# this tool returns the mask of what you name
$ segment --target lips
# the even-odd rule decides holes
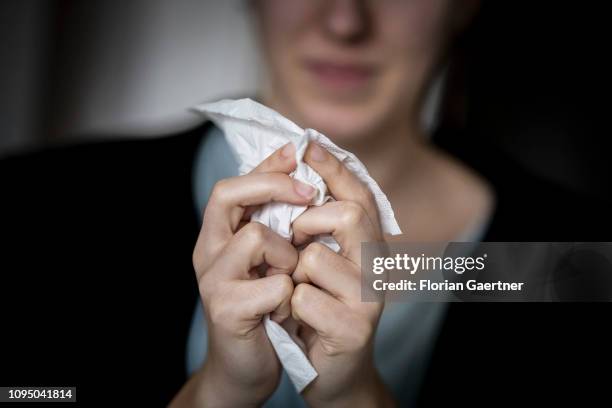
[[[342,63],[335,63],[323,61],[307,61],[305,64],[307,71],[319,82],[324,86],[336,89],[349,90],[358,89],[366,85],[372,78],[375,72],[374,68],[366,64]]]

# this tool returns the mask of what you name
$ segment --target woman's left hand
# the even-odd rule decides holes
[[[308,356],[319,375],[304,391],[304,397],[311,406],[393,406],[392,398],[382,382],[374,364],[373,353],[373,339],[384,304],[380,302],[361,302],[361,242],[383,241],[377,207],[370,190],[337,159],[318,145],[311,143],[305,156],[305,161],[323,178],[336,201],[308,209],[293,223],[294,245],[302,245],[318,234],[331,234],[342,248],[338,254],[321,244],[311,243],[301,252],[293,278],[296,285],[291,301],[292,315],[301,325],[299,335],[304,342]]]

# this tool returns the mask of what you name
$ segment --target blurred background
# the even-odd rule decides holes
[[[253,92],[257,76],[256,54],[250,29],[246,2],[239,0],[132,0],[128,1],[98,0],[89,1],[69,0],[7,0],[0,3],[2,40],[1,51],[2,61],[1,74],[3,91],[0,100],[2,111],[0,126],[0,152],[49,144],[68,138],[90,138],[102,134],[157,135],[188,125],[195,118],[185,110],[200,101]]]
[[[1,64],[0,69],[0,156],[61,144],[121,136],[151,137],[190,126],[198,119],[186,109],[200,101],[254,94],[260,73],[253,33],[245,0],[127,0],[5,0],[0,3]],[[576,192],[595,196],[610,193],[609,176],[612,172],[605,143],[610,133],[607,121],[609,70],[605,67],[609,46],[607,12],[591,3],[547,1],[530,2],[484,1],[478,20],[459,43],[450,62],[439,123],[443,126],[463,129],[461,140],[452,141],[464,150],[477,149],[485,143],[503,151],[529,171]]]

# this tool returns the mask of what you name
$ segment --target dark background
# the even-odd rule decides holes
[[[603,7],[593,2],[546,1],[530,2],[486,1],[478,20],[464,40],[464,68],[467,79],[467,137],[475,150],[485,140],[505,151],[530,171],[578,192],[590,194],[609,193],[611,168],[606,142],[609,137],[609,71],[606,62],[609,52],[609,18]]]

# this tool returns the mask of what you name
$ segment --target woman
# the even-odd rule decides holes
[[[442,305],[388,305],[378,343],[378,364],[383,364],[384,381],[374,361],[374,339],[383,305],[360,303],[360,242],[381,240],[377,209],[367,189],[331,155],[313,143],[306,152],[305,161],[323,177],[337,201],[305,212],[294,224],[296,246],[303,244],[310,236],[332,232],[343,248],[340,256],[317,244],[311,244],[298,254],[293,245],[256,223],[237,228],[246,208],[274,201],[306,204],[314,191],[287,176],[295,167],[292,144],[274,154],[250,174],[221,181],[212,190],[204,216],[202,230],[193,256],[207,318],[194,321],[191,349],[205,348],[206,336],[193,334],[208,326],[208,352],[205,361],[174,401],[176,406],[203,405],[243,406],[260,404],[269,399],[279,383],[280,368],[260,318],[269,312],[280,323],[290,317],[303,323],[302,339],[319,377],[302,394],[309,406],[366,406],[389,405],[397,398],[409,403],[415,397],[443,309]],[[430,145],[422,121],[423,102],[452,37],[462,30],[476,10],[476,2],[460,4],[444,0],[364,2],[260,1],[252,4],[269,73],[260,100],[304,127],[314,127],[359,156],[389,197],[407,240],[442,241],[476,238],[491,209],[494,198],[487,184],[472,171]],[[288,406],[300,404],[300,399],[285,378],[269,405]],[[248,282],[249,270],[264,259],[278,273]],[[399,349],[389,342],[408,327],[420,335],[412,339],[405,337]],[[204,150],[217,151],[210,136]],[[214,155],[201,160],[211,165]],[[394,384],[394,394],[386,384]],[[395,348],[393,359],[388,351]]]
[[[3,325],[8,328],[0,378],[2,384],[76,384],[80,401],[116,406],[118,400],[146,406],[170,402],[175,406],[253,406],[267,402],[283,406],[306,403],[313,406],[373,406],[415,402],[432,349],[436,347],[424,387],[425,402],[450,396],[457,401],[526,395],[525,387],[538,391],[549,376],[566,393],[591,380],[592,361],[600,362],[610,338],[595,324],[600,320],[595,308],[539,308],[468,305],[445,313],[443,304],[381,305],[358,302],[358,243],[382,238],[377,215],[368,192],[333,157],[311,144],[305,160],[323,176],[337,202],[306,211],[295,223],[295,242],[289,244],[261,226],[244,224],[251,207],[274,199],[303,205],[312,192],[286,175],[293,169],[291,145],[273,154],[252,173],[234,178],[236,170],[219,130],[208,124],[170,137],[152,140],[79,146],[0,161],[0,183],[3,189],[0,233],[6,238],[1,264]],[[430,142],[421,118],[424,100],[454,38],[468,25],[478,7],[478,1],[426,0],[259,0],[252,3],[269,75],[258,99],[302,126],[317,129],[360,158],[389,197],[407,241],[490,240],[574,240],[603,238],[584,235],[596,203],[570,199],[491,154],[458,148],[482,170],[504,168],[487,181]],[[287,381],[261,326],[261,315],[268,313],[277,321],[296,320],[303,326],[300,335],[319,377],[299,397]],[[312,244],[299,254],[294,248],[312,235],[332,230],[344,250],[338,255]],[[266,261],[276,273],[260,279],[249,279],[250,268]],[[193,212],[194,200],[199,210],[207,203],[202,220]],[[466,368],[480,368],[473,376],[466,375]],[[185,358],[192,374],[187,381]]]

